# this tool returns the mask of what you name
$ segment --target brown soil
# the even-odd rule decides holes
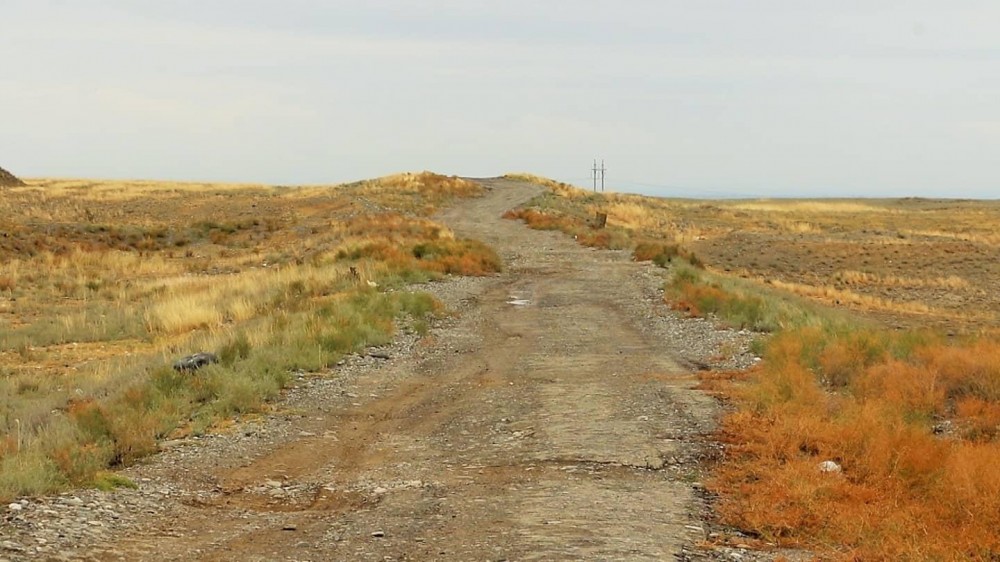
[[[185,501],[165,497],[166,511],[142,516],[130,532],[76,555],[103,560],[669,560],[706,535],[695,514],[698,437],[711,428],[714,402],[696,390],[694,377],[679,366],[669,342],[647,330],[649,307],[635,305],[646,291],[647,269],[622,254],[589,250],[558,234],[531,231],[518,222],[500,220],[501,213],[539,192],[538,186],[503,180],[482,180],[491,190],[486,197],[462,203],[439,217],[460,235],[478,238],[498,248],[508,265],[505,274],[473,285],[455,299],[459,313],[409,352],[337,383],[341,388],[297,407],[287,439],[261,445],[241,457],[213,457],[193,446],[178,464],[153,461],[133,474],[172,481]]]
[[[995,326],[1000,314],[1000,300],[990,288],[1000,272],[1000,247],[992,243],[915,237],[895,242],[868,235],[853,237],[841,234],[839,240],[827,234],[790,236],[786,233],[734,233],[715,240],[691,244],[694,251],[707,262],[727,271],[744,272],[762,278],[849,291],[903,306],[908,303],[927,305],[931,310],[926,313],[908,313],[902,310],[875,310],[855,309],[855,312],[895,328],[934,328],[943,331],[978,329]],[[837,274],[844,271],[865,272],[885,277],[923,280],[956,276],[967,283],[963,286],[908,286],[897,283],[854,283],[839,281]],[[847,305],[831,298],[823,299],[826,305]]]
[[[729,202],[685,208],[682,217],[701,230],[703,235],[686,245],[710,266],[735,274],[814,287],[849,291],[889,303],[882,307],[852,306],[833,297],[821,299],[826,305],[846,307],[894,328],[931,328],[947,331],[973,331],[995,327],[1000,317],[1000,299],[993,288],[1000,273],[1000,241],[995,234],[1000,218],[1000,204],[996,201],[907,199],[875,200],[805,201],[800,203],[821,205],[854,204],[869,209],[863,213],[832,212],[824,209],[794,213],[787,210],[800,202],[792,201],[772,203],[773,208],[785,208],[786,212],[740,208],[745,202]],[[862,283],[842,278],[845,272],[865,272],[883,280]],[[925,305],[931,309],[924,313],[907,312],[904,307],[909,304]],[[809,227],[801,232],[789,231],[787,223],[798,222]],[[948,278],[958,278],[962,285],[947,285]],[[930,281],[922,285],[906,281]]]
[[[25,186],[24,182],[22,181],[6,170],[0,167],[0,187]]]

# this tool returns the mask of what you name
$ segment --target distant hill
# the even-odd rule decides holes
[[[19,186],[25,186],[24,182],[19,179],[9,172],[2,168],[0,168],[0,187]]]

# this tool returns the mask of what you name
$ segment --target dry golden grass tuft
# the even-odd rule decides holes
[[[873,311],[896,312],[914,315],[928,314],[932,312],[932,308],[922,302],[911,302],[887,299],[861,294],[845,289],[840,289],[826,285],[812,285],[764,279],[760,279],[761,282],[769,284],[792,293],[817,299],[832,304],[851,307],[864,311]]]
[[[561,182],[548,178],[534,174],[522,172],[516,172],[512,173],[508,173],[503,176],[506,179],[534,184],[546,187],[552,190],[559,192],[577,194],[586,193],[582,189],[567,183]]]
[[[491,249],[476,241],[462,239],[425,217],[454,198],[478,196],[482,188],[463,179],[425,173],[400,175],[341,186],[284,187],[136,181],[36,180],[0,193],[0,411],[0,426],[8,438],[0,443],[0,498],[50,491],[69,485],[97,483],[104,467],[131,462],[155,449],[157,438],[180,431],[204,431],[230,414],[258,410],[281,389],[291,369],[320,369],[359,347],[387,342],[402,318],[416,331],[426,331],[425,315],[437,313],[437,305],[427,296],[401,291],[406,283],[426,281],[446,275],[486,275],[501,269],[500,259]],[[218,351],[223,361],[196,376],[176,373],[168,367],[175,357],[202,350]]]
[[[366,189],[374,188],[377,193],[387,189],[396,192],[405,192],[424,195],[431,194],[448,196],[469,197],[481,194],[483,188],[475,182],[454,176],[444,176],[427,171],[419,173],[406,173],[388,176],[366,183]]]
[[[600,211],[608,214],[609,224],[618,225],[624,228],[636,231],[661,232],[668,230],[672,227],[668,217],[647,206],[632,200],[623,200],[621,196],[609,196],[608,203],[599,207]]]
[[[593,227],[593,220],[582,216],[567,215],[556,211],[546,210],[538,210],[531,208],[509,210],[504,214],[504,218],[515,220],[523,220],[529,227],[539,230],[557,230],[573,236],[580,244],[585,246],[606,249],[622,249],[630,246],[631,242],[627,233],[621,229],[607,228],[597,229]]]
[[[402,210],[429,216],[441,202],[456,197],[472,197],[482,194],[483,188],[477,183],[459,177],[439,175],[429,172],[398,174],[348,185],[359,197],[369,198],[384,210]]]
[[[885,287],[906,288],[932,288],[962,290],[970,288],[971,284],[963,278],[956,275],[943,276],[930,278],[909,277],[892,275],[883,275],[849,270],[837,272],[833,277],[834,282],[846,285],[863,286],[871,285]]]
[[[780,213],[787,214],[824,215],[882,213],[886,211],[884,207],[855,200],[759,200],[755,201],[725,202],[726,207],[734,210],[758,213]]]

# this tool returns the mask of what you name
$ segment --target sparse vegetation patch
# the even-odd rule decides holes
[[[478,241],[458,239],[446,228],[425,217],[454,198],[477,196],[482,188],[470,181],[423,172],[346,185],[299,188],[63,180],[41,180],[0,193],[0,357],[0,424],[5,436],[0,443],[0,500],[81,485],[124,486],[104,471],[156,451],[158,439],[204,432],[227,417],[265,410],[296,370],[321,372],[345,355],[389,342],[400,326],[422,333],[441,307],[429,295],[410,292],[404,285],[453,275],[487,275],[500,270],[502,262],[493,250]],[[220,360],[193,371],[170,368],[177,357],[202,350],[213,350]]]

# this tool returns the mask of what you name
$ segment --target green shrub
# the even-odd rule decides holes
[[[240,333],[232,340],[220,348],[218,355],[221,364],[228,366],[232,366],[236,360],[249,358],[251,349],[251,345],[245,333]]]
[[[64,489],[70,484],[53,459],[37,448],[33,448],[15,455],[6,456],[0,459],[0,498],[7,500],[23,495],[32,496],[40,495]]]
[[[799,298],[782,294],[742,280],[720,276],[689,266],[677,266],[664,289],[666,297],[672,306],[693,316],[701,316],[710,313],[732,326],[763,332],[774,332],[788,328],[811,326],[843,327],[852,323],[842,314],[810,304]]]
[[[138,485],[130,479],[122,475],[113,472],[105,471],[101,471],[96,474],[93,480],[94,487],[103,491],[111,491],[115,489],[125,488],[130,489],[137,489]]]

